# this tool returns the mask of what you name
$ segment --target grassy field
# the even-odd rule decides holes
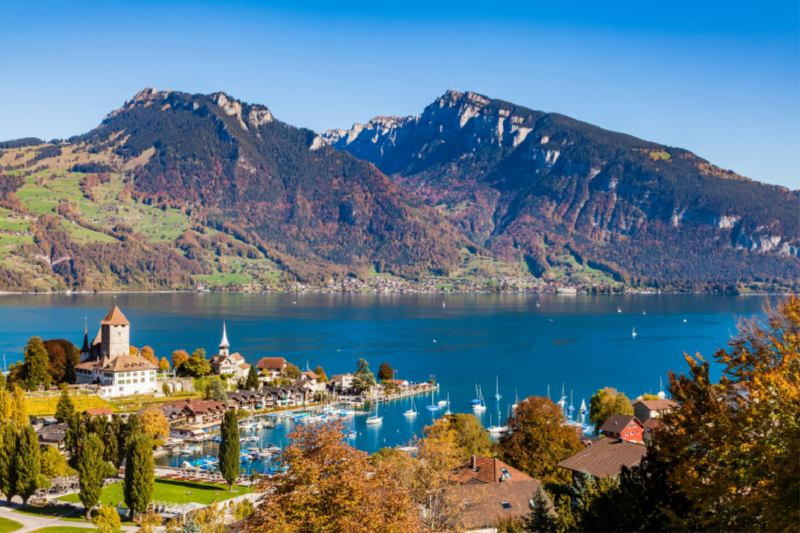
[[[57,526],[55,527],[49,527],[36,530],[31,533],[86,533],[92,531],[100,531],[95,528],[89,528],[61,526]]]
[[[73,512],[68,509],[54,505],[38,506],[28,505],[15,510],[14,512],[33,516],[50,517],[55,517],[67,514]]]
[[[53,396],[46,398],[27,398],[29,416],[47,416],[55,414],[60,396]],[[71,398],[75,405],[77,413],[81,413],[86,410],[107,407],[115,411],[117,410],[114,405],[103,399],[95,395],[89,395],[85,396],[77,395],[71,395]]]
[[[212,485],[177,481],[156,479],[153,500],[164,501],[183,504],[184,501],[207,505],[216,499],[222,501],[241,495],[246,488],[234,487],[235,492],[229,492],[227,486]],[[126,507],[121,482],[106,486],[103,490],[100,503],[105,505],[116,506],[121,501],[121,507]],[[60,501],[79,502],[78,494],[72,494],[59,498]],[[190,490],[193,494],[187,494]]]
[[[4,518],[0,518],[0,533],[10,533],[17,530],[22,528],[23,526],[21,523],[11,520]]]

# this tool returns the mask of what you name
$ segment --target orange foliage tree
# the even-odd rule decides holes
[[[177,350],[172,353],[172,365],[173,369],[177,371],[180,366],[184,363],[189,360],[189,354],[184,350]]]
[[[709,363],[699,355],[685,357],[691,369],[689,375],[670,374],[670,392],[679,407],[664,417],[664,425],[658,434],[658,442],[667,458],[675,465],[671,482],[694,503],[698,522],[707,530],[797,531],[800,526],[800,301],[794,294],[774,309],[765,305],[766,321],[758,319],[740,321],[736,338],[729,343],[730,350],[720,349],[713,358],[724,367],[719,383],[713,383],[709,375]]]
[[[290,434],[293,443],[286,447],[280,462],[290,468],[289,472],[266,480],[260,487],[263,497],[261,505],[245,526],[245,532],[256,533],[369,533],[378,531],[385,533],[412,533],[420,530],[418,511],[411,500],[409,491],[398,482],[393,468],[389,465],[375,466],[371,464],[367,454],[354,448],[342,441],[344,425],[338,422],[299,427]]]

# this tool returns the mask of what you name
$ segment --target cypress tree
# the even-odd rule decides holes
[[[255,390],[259,388],[259,382],[257,373],[255,365],[250,365],[250,368],[248,374],[246,383],[245,388],[249,390]]]
[[[38,479],[40,472],[40,447],[36,433],[32,426],[28,425],[21,430],[19,437],[15,463],[16,477],[15,489],[16,493],[22,497],[24,505],[26,505],[30,496],[34,494],[38,487]]]
[[[49,358],[47,351],[40,337],[31,337],[24,351],[25,376],[30,390],[36,390],[39,385],[49,386],[51,382],[51,378],[48,370]]]
[[[124,454],[119,453],[119,440],[122,427],[121,418],[115,414],[112,418],[111,424],[109,424],[104,438],[104,460],[113,464],[118,470],[121,465]]]
[[[77,381],[76,380],[75,364],[72,359],[73,358],[67,357],[64,374],[62,378],[62,383],[73,384]]]
[[[70,417],[65,420],[68,426],[65,436],[65,447],[69,456],[68,463],[71,468],[77,469],[83,440],[86,435],[85,425],[81,423],[81,417],[77,414],[73,413]]]
[[[223,477],[230,485],[230,489],[232,492],[233,485],[239,474],[240,462],[240,444],[238,426],[238,419],[234,410],[229,410],[225,412],[221,430],[221,442],[219,446],[219,468]]]
[[[0,426],[0,492],[6,495],[8,502],[16,494],[15,485],[15,468],[17,444],[17,438],[16,429],[11,423],[7,423]]]
[[[154,467],[152,439],[144,433],[138,432],[129,439],[126,456],[126,465],[124,483],[124,499],[127,506],[134,514],[145,512],[152,498],[154,487]]]
[[[105,469],[105,464],[103,460],[104,447],[99,437],[95,434],[90,434],[83,443],[82,452],[78,462],[79,488],[79,497],[86,510],[86,521],[91,520],[91,509],[98,504],[100,499],[103,484]]]
[[[55,415],[55,419],[59,422],[64,422],[75,415],[75,404],[70,398],[67,388],[61,391],[61,397],[57,405],[57,409]]]

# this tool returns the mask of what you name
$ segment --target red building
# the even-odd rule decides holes
[[[600,429],[601,433],[609,438],[622,439],[629,442],[640,443],[644,443],[644,429],[643,425],[635,416],[614,414],[604,423]]]

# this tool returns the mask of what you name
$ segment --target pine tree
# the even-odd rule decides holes
[[[255,365],[250,365],[246,383],[245,388],[249,390],[257,390],[259,387],[259,383],[258,376]]]
[[[134,514],[145,512],[149,503],[152,499],[154,487],[154,467],[152,438],[143,433],[137,432],[129,439],[126,457],[126,466],[124,484],[124,499],[127,506]]]
[[[35,336],[30,339],[24,351],[25,378],[31,390],[36,390],[40,384],[48,388],[52,380],[48,370],[49,359],[47,351],[40,337]]]
[[[192,519],[188,519],[182,526],[181,533],[203,533],[203,529]]]
[[[64,422],[75,415],[75,404],[70,398],[68,390],[64,389],[61,393],[61,397],[57,405],[57,409],[55,415],[55,419],[59,422]]]
[[[99,503],[103,484],[105,469],[105,464],[103,460],[104,447],[99,437],[95,434],[90,434],[83,443],[82,452],[78,462],[79,487],[80,487],[79,497],[86,510],[86,521],[91,520],[91,511],[93,507]]]
[[[552,531],[552,525],[549,513],[549,503],[544,489],[540,486],[535,493],[529,505],[531,512],[526,522],[527,530],[532,533],[546,533]]]
[[[83,441],[86,435],[86,428],[78,414],[74,414],[66,420],[67,425],[67,430],[65,436],[65,448],[69,458],[68,463],[71,468],[77,469]]]
[[[62,383],[73,384],[76,382],[75,362],[74,364],[71,357],[67,357],[64,374],[62,378]]]
[[[221,440],[219,447],[219,468],[223,477],[230,485],[230,489],[232,492],[233,485],[239,474],[240,460],[239,456],[240,452],[240,446],[238,426],[238,420],[234,410],[228,410],[225,413],[222,425]]]
[[[0,492],[6,495],[8,502],[16,494],[15,485],[15,470],[17,443],[16,427],[6,422],[0,428]]]
[[[120,453],[119,446],[119,436],[122,426],[121,418],[117,415],[113,415],[112,420],[107,429],[104,440],[104,460],[110,462],[118,469],[121,465],[124,454]]]
[[[15,464],[16,477],[15,490],[17,494],[21,496],[26,506],[30,496],[34,494],[38,487],[38,479],[40,472],[40,447],[36,433],[34,429],[31,425],[27,425],[21,430],[18,440],[18,447]]]

